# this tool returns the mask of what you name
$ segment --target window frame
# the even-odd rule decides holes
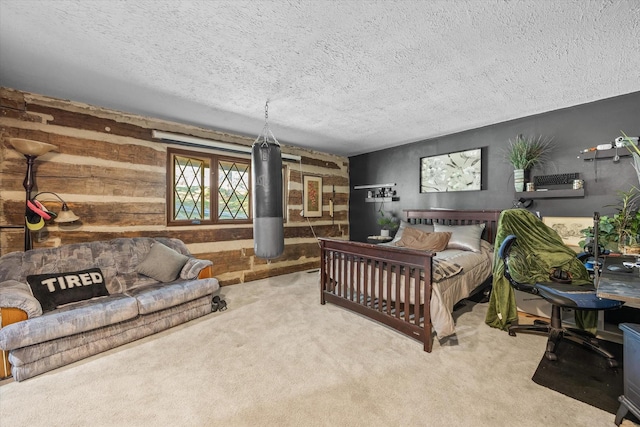
[[[253,224],[252,199],[251,158],[231,156],[214,153],[168,147],[167,149],[166,188],[166,193],[165,197],[166,205],[166,214],[167,226],[180,226],[228,224]],[[175,156],[197,159],[201,161],[208,162],[209,170],[209,197],[210,219],[196,219],[178,220],[174,219],[175,199],[174,185],[175,183],[175,175],[174,160]],[[239,163],[248,165],[248,190],[249,196],[248,219],[219,219],[218,214],[218,189],[220,161]],[[207,187],[203,183],[203,188]]]

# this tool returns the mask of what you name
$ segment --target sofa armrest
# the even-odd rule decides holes
[[[180,279],[187,279],[204,278],[211,277],[211,266],[213,265],[212,261],[208,260],[204,260],[190,257],[182,269],[180,275]]]
[[[29,287],[27,284],[13,280],[10,280],[0,283],[0,308],[14,308],[19,309],[27,313],[28,318],[36,317],[42,315],[42,308],[37,299],[33,296]]]
[[[213,272],[212,265],[208,265],[210,266],[207,266],[201,270],[200,271],[198,275],[198,279],[214,278],[213,277]]]

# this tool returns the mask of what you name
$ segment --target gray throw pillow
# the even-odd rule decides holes
[[[451,232],[452,234],[447,245],[447,249],[457,249],[476,252],[480,252],[480,245],[481,237],[485,227],[484,223],[480,224],[464,225],[451,226],[438,224],[434,224],[434,228],[435,232]]]
[[[188,260],[188,257],[156,241],[151,247],[150,251],[144,259],[136,268],[136,272],[152,278],[160,282],[170,282],[176,280],[179,275],[181,270]]]

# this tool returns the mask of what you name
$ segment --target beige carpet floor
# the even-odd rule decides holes
[[[223,288],[221,292],[230,308],[21,383],[6,381],[0,385],[0,425],[5,426],[275,426],[611,426],[615,416],[535,384],[531,379],[544,350],[546,338],[525,333],[511,338],[507,333],[488,327],[483,321],[487,304],[470,304],[456,312],[458,336],[442,344],[436,342],[432,353],[424,353],[420,343],[362,317],[335,306],[319,304],[318,272],[301,272]]]

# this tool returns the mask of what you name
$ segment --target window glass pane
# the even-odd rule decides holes
[[[220,160],[218,164],[218,219],[223,220],[244,220],[249,219],[250,194],[249,177],[250,164],[247,162]]]
[[[204,220],[211,219],[210,206],[209,172],[210,168],[205,160],[175,155],[173,159],[174,169],[174,193],[173,220]]]

